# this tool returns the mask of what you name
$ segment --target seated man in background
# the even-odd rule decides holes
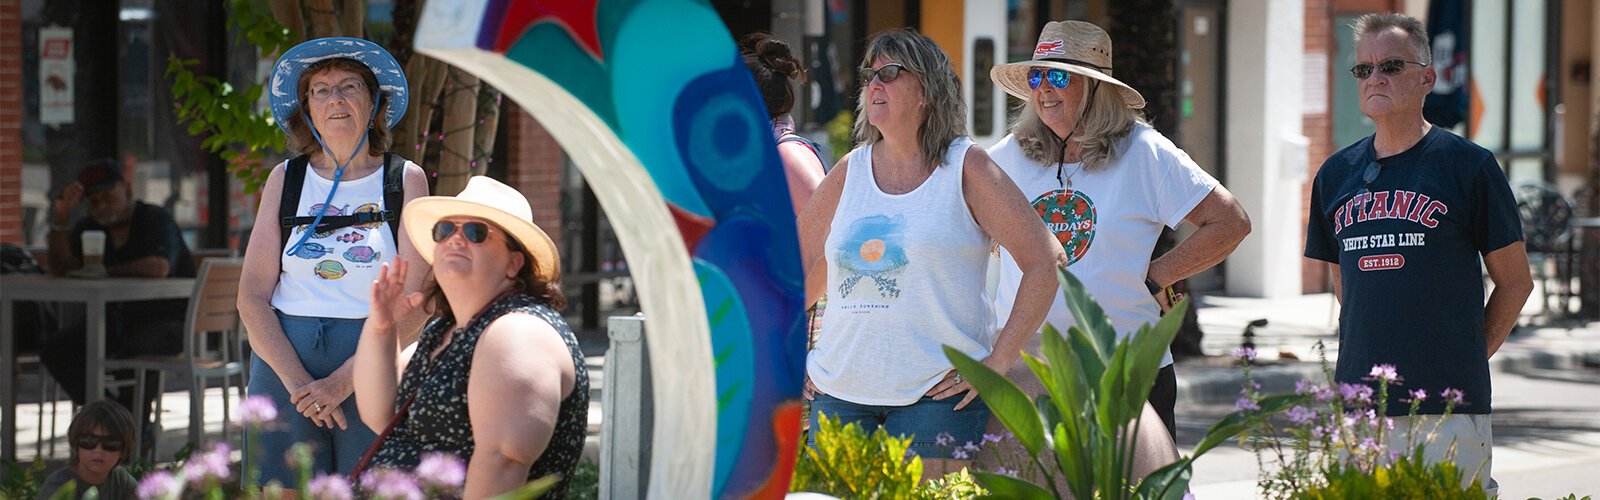
[[[131,184],[125,181],[115,161],[106,158],[83,168],[76,181],[63,189],[52,208],[48,242],[50,271],[59,276],[84,267],[83,232],[91,230],[104,231],[103,265],[110,276],[154,278],[195,277],[194,260],[173,217],[162,208],[134,200]],[[188,300],[182,298],[107,304],[105,315],[105,355],[110,358],[179,353],[183,347],[182,331]],[[41,354],[41,361],[77,405],[100,399],[100,395],[85,395],[85,344],[84,324],[67,325],[49,340]],[[161,392],[153,376],[147,380],[146,399],[137,415],[148,415],[149,404]],[[72,209],[87,200],[88,216],[68,225]],[[117,400],[132,410],[132,389],[122,391]],[[118,373],[119,380],[131,379],[132,373]]]

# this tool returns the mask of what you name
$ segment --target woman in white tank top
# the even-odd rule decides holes
[[[1013,364],[1044,318],[1055,282],[1054,269],[1066,261],[1064,253],[1013,183],[965,134],[965,111],[958,78],[947,55],[925,36],[908,30],[889,30],[873,37],[864,56],[855,130],[859,146],[831,170],[800,215],[802,257],[807,266],[808,304],[827,292],[830,310],[816,345],[806,358],[807,383],[803,395],[812,402],[812,422],[819,413],[859,424],[868,432],[882,425],[890,434],[914,435],[911,449],[924,459],[924,477],[937,477],[969,464],[960,447],[969,441],[978,445],[990,412],[942,353],[949,344],[1001,373]],[[1009,250],[1025,273],[1017,289],[1018,303],[996,333],[984,277],[995,243]]]

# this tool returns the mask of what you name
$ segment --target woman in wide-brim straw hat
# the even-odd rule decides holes
[[[549,495],[561,499],[583,450],[587,427],[588,375],[576,338],[558,310],[564,306],[557,249],[547,234],[532,222],[531,207],[521,192],[487,177],[473,177],[459,195],[422,197],[407,205],[402,220],[411,239],[433,268],[434,278],[422,292],[405,294],[404,283],[409,273],[406,263],[384,271],[371,287],[374,310],[365,327],[356,359],[357,397],[368,425],[392,430],[377,446],[371,467],[415,468],[425,452],[444,452],[468,461],[464,498],[484,498],[514,489],[533,479],[559,473],[561,480]],[[417,310],[424,310],[432,316],[415,344],[408,346],[396,322]]]
[[[299,484],[299,469],[286,463],[285,452],[296,442],[312,442],[312,472],[335,474],[348,471],[376,437],[357,414],[349,362],[370,306],[368,288],[383,264],[405,260],[421,266],[421,259],[396,222],[403,201],[427,195],[428,185],[421,167],[387,151],[390,144],[389,130],[405,112],[408,86],[397,62],[383,48],[365,39],[324,38],[305,42],[285,51],[273,68],[269,92],[270,106],[296,157],[274,167],[266,181],[246,252],[238,305],[253,351],[248,392],[271,398],[283,412],[277,424],[259,432],[259,448],[245,455],[260,472],[260,484],[276,481],[289,487]],[[420,326],[420,314],[410,322]]]
[[[1171,286],[1224,260],[1250,230],[1249,218],[1230,192],[1145,121],[1139,111],[1146,104],[1140,93],[1113,76],[1112,43],[1105,32],[1093,24],[1077,21],[1049,22],[1041,32],[1032,60],[995,66],[990,73],[996,84],[1023,101],[1013,132],[987,151],[1041,215],[1069,258],[1068,269],[1081,280],[1106,311],[1120,337],[1134,334],[1142,324],[1156,322],[1178,296]],[[1169,352],[1148,399],[1172,436],[1174,432],[1175,374]],[[1010,252],[1001,249],[1001,284],[996,295],[997,312],[1002,314],[1033,298],[1010,293],[1024,277]],[[1188,220],[1198,230],[1159,259],[1150,259],[1163,228],[1174,228]],[[1075,322],[1057,288],[1046,321],[1062,331]]]
[[[1019,358],[1021,349],[1041,324],[1055,280],[1053,270],[1065,257],[1012,183],[965,134],[965,112],[958,77],[946,54],[927,37],[908,30],[892,30],[873,36],[865,52],[855,132],[859,147],[840,160],[826,177],[800,216],[803,262],[808,266],[808,304],[816,301],[827,287],[829,316],[807,361],[804,397],[812,400],[812,422],[821,414],[900,435],[915,435],[910,448],[924,459],[924,477],[936,477],[968,464],[962,445],[980,445],[989,412],[972,387],[953,368],[942,349],[948,345],[1002,372]],[[1012,294],[1026,297],[1002,323],[996,323],[984,294],[990,250],[997,243],[1017,254],[1025,275]]]

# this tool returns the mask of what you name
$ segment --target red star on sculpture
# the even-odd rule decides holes
[[[538,23],[548,21],[556,24],[566,30],[574,40],[597,60],[603,60],[597,29],[597,14],[598,0],[527,0],[511,2],[506,9],[505,16],[495,40],[495,50],[502,53],[509,49],[529,28]]]

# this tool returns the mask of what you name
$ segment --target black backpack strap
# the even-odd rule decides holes
[[[400,155],[386,151],[384,165],[384,201],[383,218],[389,223],[392,237],[399,238],[399,230],[400,214],[404,204],[404,178],[406,159]]]
[[[280,205],[279,209],[281,245],[280,252],[287,250],[288,243],[294,227],[308,222],[293,223],[298,213],[300,198],[309,161],[309,155],[301,155],[291,159],[287,162],[280,199]]]

